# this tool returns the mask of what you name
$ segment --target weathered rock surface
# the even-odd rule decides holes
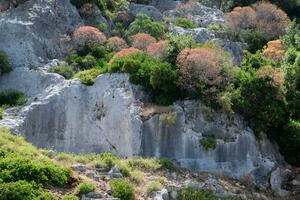
[[[153,19],[155,20],[162,21],[163,17],[162,13],[156,8],[154,7],[153,6],[140,4],[130,3],[129,8],[129,13],[135,16],[140,13],[147,15]]]
[[[32,1],[29,1],[21,5],[14,9],[11,9],[2,14],[0,18],[0,49],[5,51],[8,55],[10,61],[14,67],[27,66],[38,66],[40,62],[44,62],[49,59],[60,58],[66,53],[71,46],[68,41],[67,35],[70,35],[76,27],[82,23],[82,21],[75,7],[71,5],[69,0],[54,0],[50,1],[46,0],[36,0]]]
[[[175,158],[178,163],[182,166],[190,169],[220,173],[230,176],[241,178],[246,175],[262,177],[266,177],[280,159],[279,154],[274,154],[274,147],[267,141],[257,141],[251,129],[244,125],[242,120],[235,116],[231,118],[221,113],[206,113],[204,105],[199,102],[190,101],[186,101],[174,105],[172,113],[156,115],[143,123],[142,155],[151,156]],[[217,139],[217,148],[212,150],[207,150],[198,142],[203,138],[213,136]],[[263,180],[256,180],[259,182]]]
[[[205,6],[199,3],[193,3],[193,6],[187,6],[187,8],[182,8],[179,4],[175,9],[166,11],[163,14],[168,17],[173,21],[176,17],[184,17],[189,18],[195,22],[199,27],[207,27],[211,24],[217,22],[224,21],[224,13],[220,10],[208,7]]]
[[[197,42],[202,43],[204,42],[212,39],[215,38],[214,34],[212,32],[205,28],[200,28],[188,29],[176,26],[169,28],[171,29],[170,32],[175,35],[191,35]]]

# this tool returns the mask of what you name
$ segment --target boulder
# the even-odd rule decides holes
[[[212,41],[216,43],[226,51],[229,52],[235,63],[235,64],[239,66],[244,56],[243,51],[246,50],[247,46],[247,44],[239,42],[234,42],[229,40],[225,40],[217,38],[218,39],[213,39]]]
[[[72,48],[70,41],[70,36],[77,26],[81,25],[82,21],[75,7],[71,4],[69,0],[32,0],[20,5],[16,9],[11,9],[2,14],[0,20],[0,30],[6,30],[4,31],[0,31],[0,49],[6,52],[10,61],[14,67],[20,67],[24,66],[28,67],[33,66],[40,66],[40,63],[47,62],[48,59],[60,58],[64,56],[66,52],[69,52]]]
[[[195,2],[194,2],[192,6],[184,6],[184,3],[180,3],[175,9],[167,11],[164,12],[163,15],[168,17],[173,21],[174,21],[176,17],[180,17],[189,18],[193,21],[200,27],[207,27],[211,24],[216,22],[220,22],[224,21],[224,13],[218,9],[207,7],[199,3]]]
[[[202,43],[209,40],[214,38],[214,34],[206,28],[200,28],[188,29],[176,26],[170,28],[170,32],[174,35],[191,35],[198,43]]]
[[[135,16],[139,13],[141,13],[147,15],[153,19],[158,21],[162,21],[163,20],[163,16],[161,12],[156,8],[152,6],[148,5],[140,4],[130,3],[129,8],[129,13]]]
[[[284,169],[279,167],[277,169],[272,172],[270,178],[270,182],[271,188],[275,194],[281,197],[285,197],[289,195],[290,193],[290,192],[282,188],[283,183],[288,181],[288,180],[292,178],[292,171],[288,169]]]
[[[169,10],[175,9],[177,4],[181,3],[179,1],[169,0],[150,0],[149,4],[155,7],[162,12]]]

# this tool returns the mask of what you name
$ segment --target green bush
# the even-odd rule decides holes
[[[3,73],[7,73],[13,70],[12,69],[12,68],[7,58],[6,54],[2,51],[0,49],[0,75],[5,74]]]
[[[261,33],[258,32],[254,30],[246,30],[239,34],[239,41],[240,41],[247,44],[248,45],[247,50],[252,53],[256,53],[257,51],[262,49],[267,43],[268,42]]]
[[[4,91],[0,92],[0,106],[6,105],[9,106],[23,105],[24,104],[28,101],[27,100],[23,93],[18,91],[10,90],[6,90],[8,91]]]
[[[300,157],[299,153],[300,151],[300,121],[290,120],[286,126],[285,124],[284,131],[284,135],[283,133],[278,141],[280,145],[281,149],[281,151],[285,157],[288,162],[297,166],[299,165]]]
[[[214,150],[217,146],[217,141],[215,137],[214,136],[212,137],[206,137],[202,138],[199,142],[201,145],[202,146],[203,146],[205,150]]]
[[[85,70],[78,73],[73,77],[78,78],[79,78],[81,82],[82,83],[86,85],[92,85],[94,84],[97,77],[101,74],[101,70],[97,68],[92,68],[94,69]]]
[[[275,63],[271,61],[266,59],[262,56],[260,51],[257,51],[257,52],[253,54],[245,50],[244,57],[241,63],[241,67],[245,70],[249,70],[250,71],[254,69],[259,69],[260,67],[267,66],[274,66],[275,64]]]
[[[2,105],[1,107],[0,105],[0,120],[4,119],[3,118],[3,112],[8,108],[10,107],[6,105]]]
[[[58,186],[62,186],[66,184],[71,173],[69,169],[61,167],[54,163],[50,161],[33,159],[21,156],[15,153],[6,153],[2,159],[1,157],[0,164],[0,178],[5,182],[13,182],[21,180],[27,181],[29,182],[33,181],[38,184],[47,185]]]
[[[71,79],[74,75],[74,68],[71,66],[66,66],[60,65],[62,66],[57,66],[50,69],[49,72],[54,73],[60,74],[61,75],[67,79]]]
[[[154,182],[150,182],[150,183],[147,187],[147,193],[150,194],[152,192],[161,190],[163,187],[163,186],[160,182],[156,181],[152,181]]]
[[[129,181],[122,179],[114,179],[116,180],[111,180],[109,183],[111,187],[112,193],[113,196],[122,200],[132,200],[134,197],[134,189],[132,185]]]
[[[168,38],[170,42],[169,48],[168,51],[168,61],[173,65],[174,65],[176,64],[176,60],[178,55],[183,49],[187,48],[191,48],[196,46],[197,44],[193,37],[189,35],[170,35]]]
[[[79,195],[86,194],[90,192],[93,192],[96,188],[96,187],[95,183],[84,181],[86,182],[82,182],[77,186],[76,190],[76,194]]]
[[[242,200],[242,198],[238,197],[220,197],[216,196],[213,192],[204,190],[198,190],[191,188],[184,188],[180,190],[179,195],[179,200]]]
[[[166,158],[159,158],[158,161],[159,163],[162,167],[163,168],[173,171],[175,170],[175,166],[174,164],[170,159]]]
[[[141,13],[137,15],[136,18],[131,24],[127,33],[128,36],[130,36],[134,35],[138,33],[147,33],[156,38],[157,39],[159,39],[163,37],[165,33],[165,28],[163,24],[157,21],[153,21],[150,17],[144,14]]]
[[[193,21],[187,18],[177,17],[175,19],[175,25],[181,27],[191,29],[196,28],[197,26]]]
[[[39,188],[36,184],[27,182],[25,181],[16,181],[18,182],[4,183],[0,183],[0,199],[3,200],[34,200],[32,199],[41,200],[54,200],[54,197],[53,197],[47,192]]]
[[[172,69],[170,64],[166,62],[159,61],[151,58],[144,53],[137,53],[129,57],[123,57],[119,59],[114,60],[109,68],[109,72],[118,72],[129,73],[131,82],[135,84],[139,84],[143,86],[145,90],[149,92],[153,97],[154,101],[161,104],[167,104],[173,101],[176,97],[176,88],[174,82],[176,79],[176,71]]]
[[[62,200],[79,200],[79,198],[77,196],[73,195],[64,195],[62,198]]]

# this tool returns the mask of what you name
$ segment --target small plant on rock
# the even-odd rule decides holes
[[[90,182],[86,181],[83,182],[82,182],[77,186],[76,190],[76,194],[80,195],[90,193],[88,192],[93,192],[96,188],[96,187],[95,183]]]
[[[114,179],[116,180],[111,180],[109,183],[111,187],[113,197],[119,198],[123,200],[133,200],[134,196],[134,189],[132,185],[128,180],[122,179]]]
[[[0,75],[5,74],[3,73],[7,73],[13,70],[12,69],[12,68],[7,58],[6,54],[2,51],[0,49]]]

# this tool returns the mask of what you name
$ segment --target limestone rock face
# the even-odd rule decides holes
[[[209,27],[207,26],[213,23],[216,22],[224,21],[224,13],[220,10],[208,7],[205,6],[199,3],[194,3],[193,6],[187,6],[189,8],[181,8],[186,6],[180,5],[184,3],[179,3],[176,8],[172,10],[165,11],[163,14],[168,17],[172,19],[176,17],[182,17],[189,18],[195,22],[200,27]]]
[[[215,37],[213,33],[207,29],[206,28],[202,28],[186,29],[181,27],[175,26],[170,28],[172,33],[172,34],[177,35],[191,35],[197,42],[202,43],[209,40],[214,38]]]
[[[135,16],[140,13],[148,15],[150,17],[155,20],[162,21],[163,17],[162,13],[156,8],[154,7],[153,6],[140,4],[130,3],[129,8],[129,13]]]
[[[178,162],[180,166],[196,170],[220,173],[233,177],[242,178],[249,175],[256,179],[256,174],[259,177],[267,177],[269,171],[275,166],[280,158],[279,154],[274,154],[274,146],[265,144],[268,141],[257,141],[251,129],[244,125],[242,120],[238,116],[229,117],[221,113],[210,113],[204,105],[199,102],[190,101],[187,101],[174,104],[172,112],[166,114],[156,115],[143,123],[142,155],[147,156],[152,156],[173,158]],[[200,142],[204,138],[215,138],[217,143],[216,148],[207,150],[202,146]],[[263,180],[256,180],[258,183]]]
[[[5,113],[5,119],[0,122],[0,126],[5,126],[11,129],[17,133],[24,134],[27,139],[34,144],[39,147],[54,149],[60,151],[80,153],[95,152],[111,152],[123,156],[131,156],[136,155],[140,152],[141,132],[141,126],[142,122],[139,117],[140,107],[138,98],[134,92],[137,86],[131,85],[128,76],[124,74],[108,74],[100,76],[94,85],[90,87],[84,86],[77,80],[68,81],[62,80],[60,76],[52,74],[44,75],[43,73],[38,76],[41,80],[35,82],[43,82],[43,78],[47,77],[44,86],[43,92],[35,95],[31,92],[31,90],[35,90],[35,84],[30,85],[26,83],[26,79],[21,79],[17,82],[28,86],[28,95],[34,95],[30,100],[26,106],[9,110]],[[24,70],[24,74],[18,77],[24,77],[30,73],[34,77],[35,73]],[[47,86],[46,87],[46,83],[51,83]],[[11,89],[11,86],[6,87]]]
[[[71,47],[68,41],[68,35],[70,35],[76,27],[82,23],[82,21],[75,7],[71,5],[69,0],[35,0],[33,1],[29,1],[16,7],[18,8],[11,9],[2,14],[0,18],[0,49],[7,53],[10,60],[14,67],[27,66],[36,66],[40,63],[48,60],[49,59],[60,58]]]

